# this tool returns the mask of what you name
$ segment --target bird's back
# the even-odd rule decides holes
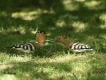
[[[73,51],[74,52],[79,52],[90,51],[94,49],[90,46],[85,44],[77,43],[73,43],[73,44],[69,46],[69,49]]]

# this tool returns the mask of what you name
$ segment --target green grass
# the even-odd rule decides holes
[[[16,80],[20,79],[24,79],[31,80],[36,79],[41,80],[39,79],[48,80],[70,80],[68,79],[76,80],[80,79],[85,80],[94,80],[92,79],[99,80],[105,80],[106,76],[105,74],[106,70],[106,58],[105,60],[106,55],[100,54],[89,54],[91,53],[83,55],[77,54],[79,55],[71,54],[63,54],[56,56],[57,55],[48,58],[44,58],[36,57],[32,59],[31,56],[23,56],[25,57],[17,56],[19,57],[14,56],[11,57],[6,54],[2,54],[0,58],[1,64],[2,62],[0,69],[0,73],[1,77],[0,78],[1,80],[7,78],[7,80],[8,80],[10,76],[12,80],[16,79]]]
[[[7,0],[7,2],[4,1],[0,2],[0,55],[0,80],[106,80],[106,15],[105,0],[101,0],[99,1],[95,0],[91,1],[86,0],[81,1],[79,0],[74,1],[68,0],[64,0],[63,2],[60,0],[57,2],[54,0],[40,1],[42,0],[36,1],[38,0],[28,0],[24,1],[18,0],[17,3],[12,0]],[[35,53],[31,54],[24,54],[19,52],[19,56],[16,51],[9,51],[4,48],[13,44],[30,42],[35,40],[34,32],[35,33],[37,29],[45,31],[47,34],[47,39],[49,40],[53,39],[58,36],[63,34],[67,35],[70,40],[88,44],[92,46],[94,46],[94,50],[95,51],[76,54],[71,53],[65,46],[59,43],[53,42],[47,42],[45,46],[40,49],[38,49]]]

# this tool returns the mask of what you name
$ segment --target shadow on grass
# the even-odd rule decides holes
[[[105,45],[106,43],[106,25],[104,17],[106,16],[106,6],[105,0],[93,1],[87,0],[83,1],[67,0],[28,0],[24,1],[20,0],[1,0],[0,3],[0,52],[5,52],[4,47],[14,44],[19,43],[26,42],[32,40],[34,40],[33,36],[31,32],[36,30],[37,28],[40,30],[46,31],[48,34],[48,39],[53,39],[57,36],[63,34],[68,35],[74,42],[74,40],[84,42],[94,46],[98,53],[106,53]],[[28,79],[32,80],[33,79],[39,79],[50,80],[56,78],[57,80],[61,79],[60,80],[64,79],[64,74],[62,75],[58,75],[65,72],[69,72],[69,74],[72,70],[71,64],[67,63],[53,63],[55,62],[49,63],[36,63],[32,61],[28,61],[30,62],[24,62],[10,63],[10,68],[0,69],[1,75],[2,76],[6,74],[16,75],[17,78]],[[54,45],[49,45],[44,47],[36,52],[36,53],[32,55],[33,58],[37,58],[34,56],[39,56],[40,58],[45,57],[49,57],[55,54],[56,53],[61,54],[65,47],[57,45],[53,44]],[[93,79],[100,79],[104,80],[104,75],[103,75],[106,68],[98,68],[94,66],[92,66],[91,71],[88,71],[88,80]],[[67,76],[74,80],[76,78],[71,75]],[[99,73],[100,71],[100,76],[96,75],[96,73]],[[14,31],[20,31],[18,32],[13,33],[15,32]],[[19,32],[24,32],[24,34],[22,33]],[[53,72],[53,75],[50,73]],[[92,60],[94,59],[93,57]]]
[[[12,49],[3,49],[2,51],[7,54],[11,56],[24,56],[22,57],[27,56],[29,56],[29,54],[32,58],[33,59],[37,57],[44,58],[49,58],[55,55],[57,55],[61,54],[59,55],[64,54],[68,54],[68,50],[69,52],[68,48],[62,45],[58,44],[54,43],[56,44],[51,44],[44,46],[43,47],[36,50],[35,52],[31,53],[24,53],[20,51]]]
[[[23,62],[11,63],[4,66],[9,66],[8,68],[0,70],[1,74],[1,76],[5,75],[5,74],[9,75],[13,75],[18,79],[32,79],[30,80],[34,79],[38,79],[39,80],[39,79],[48,80],[57,80],[62,78],[62,77],[64,78],[63,74],[60,74],[66,72],[71,72],[71,68],[70,64],[65,63],[51,62],[43,62],[45,63],[38,62],[34,61],[36,62],[32,61],[27,61],[29,62]],[[2,64],[1,66],[3,66]],[[74,78],[73,76],[72,78]]]
[[[99,18],[99,17],[102,13],[106,12],[105,5],[105,0],[100,1],[96,1],[94,2],[99,4],[94,6],[95,8],[96,6],[98,7],[93,9],[89,9],[89,7],[84,4],[86,4],[91,2],[93,1],[85,1],[81,2],[76,1],[72,1],[68,0],[70,1],[66,4],[69,5],[75,5],[72,7],[79,7],[74,10],[69,10],[65,9],[65,4],[62,4],[66,2],[61,0],[55,1],[56,0],[50,1],[52,0],[41,1],[43,0],[30,0],[30,1],[28,0],[24,1],[18,0],[14,1],[12,0],[8,0],[6,1],[2,1],[1,6],[0,4],[1,14],[0,13],[1,21],[1,25],[0,27],[4,27],[2,28],[7,29],[11,27],[12,25],[15,28],[19,27],[21,25],[26,28],[32,27],[32,28],[36,29],[36,27],[39,27],[39,29],[44,29],[45,31],[45,28],[51,32],[52,30],[52,35],[55,30],[60,30],[58,31],[64,32],[61,30],[68,30],[70,28],[70,31],[73,31],[72,28],[74,26],[70,25],[70,23],[78,21],[81,21],[85,23],[88,23],[88,26],[91,27],[93,25],[99,26],[97,25],[101,22]],[[37,18],[35,19],[29,20],[31,21],[27,20],[24,20],[24,19],[20,17],[16,18],[12,17],[12,14],[15,12],[22,12],[20,11],[24,12],[29,13],[27,12],[36,11],[36,13],[39,8],[41,13],[37,15],[34,14],[33,16],[37,16]],[[63,21],[65,22],[66,26],[60,27],[56,26],[56,23],[58,20]],[[51,9],[53,12],[54,13],[50,13]],[[6,5],[4,6],[3,4],[7,4],[7,7]],[[24,16],[27,17],[23,12],[24,15],[23,18]],[[78,17],[74,19],[73,17]],[[9,5],[8,7],[8,3],[10,3]],[[51,29],[54,28],[54,30]],[[30,29],[25,29],[28,30]],[[102,3],[102,7],[101,5]],[[67,28],[68,26],[68,29]]]
[[[68,56],[69,59],[65,59],[65,57],[59,58],[60,57],[48,59],[46,58],[36,58],[33,60],[24,61],[20,62],[15,62],[15,61],[10,63],[4,64],[0,64],[0,66],[3,66],[1,67],[0,68],[0,76],[7,75],[13,75],[18,79],[31,79],[29,80],[35,79],[52,80],[56,80],[67,79],[71,80],[69,79],[76,80],[81,79],[90,80],[94,79],[98,80],[100,79],[105,80],[105,75],[106,71],[105,60],[106,55],[97,55],[97,53],[94,57],[94,55],[89,55],[88,57],[82,56],[84,57],[80,56],[79,56],[72,58],[72,54],[69,58]],[[72,59],[70,59],[71,57]],[[85,59],[82,59],[83,58]],[[80,66],[77,66],[78,65]]]

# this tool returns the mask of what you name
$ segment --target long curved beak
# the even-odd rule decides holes
[[[55,40],[53,39],[49,40],[45,40],[48,42],[55,42]]]

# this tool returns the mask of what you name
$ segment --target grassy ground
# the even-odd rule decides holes
[[[46,1],[38,0],[25,0],[27,1],[18,0],[12,1],[14,0],[7,0],[7,2],[4,1],[0,2],[0,80],[106,80],[106,9],[105,4],[106,6],[105,0],[90,0],[92,1],[86,0],[73,0],[75,1],[69,0],[62,0],[64,1],[58,0],[44,0]],[[14,51],[9,52],[5,49],[4,48],[13,44],[19,43],[23,43],[27,42],[32,41],[35,39],[34,34],[37,30],[42,30],[46,32],[48,37],[46,38],[49,40],[54,39],[56,36],[64,34],[68,36],[70,40],[74,41],[78,41],[84,43],[94,46],[94,51],[85,53],[75,54],[71,53],[66,47],[58,43],[54,42],[47,42],[45,46],[34,53],[26,55],[28,54],[14,55],[18,52]]]

